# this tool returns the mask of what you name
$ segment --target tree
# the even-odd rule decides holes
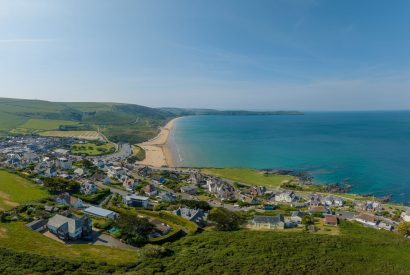
[[[80,184],[78,182],[61,178],[56,177],[54,178],[45,178],[44,181],[44,187],[46,187],[49,191],[54,193],[63,192],[75,193],[79,192],[80,188]]]
[[[398,225],[397,229],[400,234],[405,235],[403,236],[409,235],[410,229],[410,222],[402,222]]]
[[[314,217],[311,215],[307,214],[302,218],[302,222],[301,220],[302,224],[304,224],[307,228],[307,226],[315,224],[314,223]]]
[[[115,225],[121,229],[122,234],[128,243],[134,245],[138,245],[145,244],[147,240],[146,236],[153,231],[154,227],[147,218],[141,218],[134,215],[124,213],[116,220]]]
[[[237,230],[239,229],[241,224],[243,224],[245,220],[244,220],[242,216],[237,214],[237,213],[230,211],[224,208],[215,208],[210,211],[210,213],[208,217],[209,220],[214,222],[217,230],[222,231],[232,231]]]

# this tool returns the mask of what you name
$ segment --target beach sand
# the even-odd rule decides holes
[[[168,166],[169,167],[174,167],[174,163],[172,155],[172,151],[168,142],[168,138],[177,118],[175,118],[168,122],[165,126],[161,128],[160,133],[154,138],[148,141],[139,144],[137,145],[141,147],[145,150],[146,154],[146,158],[142,161],[138,161],[137,164],[146,165],[156,167]]]

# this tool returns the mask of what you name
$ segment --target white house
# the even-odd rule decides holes
[[[138,207],[142,207],[147,208],[149,204],[149,199],[148,197],[140,196],[133,194],[132,195],[128,195],[124,197],[124,202],[129,206]]]
[[[289,203],[294,202],[297,200],[296,194],[292,191],[285,191],[280,193],[279,193],[275,195],[275,201],[278,202],[285,202]]]
[[[58,158],[57,163],[58,167],[62,169],[67,170],[72,169],[72,164],[71,160],[69,160],[66,158]]]
[[[84,213],[94,216],[106,218],[113,219],[115,219],[118,215],[116,212],[98,207],[94,206],[90,206],[84,210]]]
[[[377,224],[377,220],[375,216],[371,214],[366,213],[362,213],[356,216],[355,215],[355,220],[362,224],[372,226],[376,226]]]

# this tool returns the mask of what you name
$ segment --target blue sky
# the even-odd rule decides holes
[[[133,103],[150,106],[203,107],[226,109],[246,109],[349,110],[410,109],[410,1],[360,0],[266,0],[249,1],[235,0],[145,0],[0,0],[0,96],[7,97],[33,98],[60,101],[107,101]]]

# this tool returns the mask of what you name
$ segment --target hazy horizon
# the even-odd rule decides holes
[[[365,1],[283,0],[254,2],[237,0],[215,1],[176,1],[120,0],[58,1],[0,0],[0,63],[1,97],[35,99],[64,102],[122,102],[154,107],[168,107],[257,110],[341,111],[410,110],[410,37],[407,33],[410,23],[410,1]]]

